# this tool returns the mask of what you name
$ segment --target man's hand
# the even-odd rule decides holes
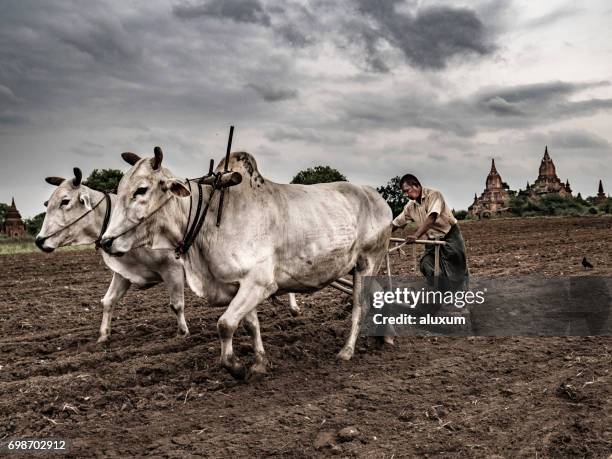
[[[414,234],[412,235],[410,235],[405,238],[406,243],[413,243],[419,238]]]

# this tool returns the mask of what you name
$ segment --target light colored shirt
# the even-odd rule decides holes
[[[445,236],[451,228],[457,221],[453,215],[451,210],[445,201],[441,192],[431,188],[422,187],[421,200],[420,204],[415,199],[408,202],[401,213],[393,220],[393,225],[399,227],[403,227],[408,223],[412,221],[416,223],[420,226],[430,214],[436,213],[437,217],[433,225],[426,233],[428,238],[435,239]]]

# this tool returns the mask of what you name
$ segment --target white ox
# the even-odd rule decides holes
[[[164,281],[170,297],[170,307],[176,315],[178,323],[178,336],[188,336],[189,332],[184,315],[184,270],[181,262],[175,259],[173,251],[158,251],[145,248],[139,248],[130,251],[120,258],[114,257],[102,252],[103,261],[113,273],[112,280],[104,297],[101,302],[103,306],[103,314],[98,342],[106,342],[110,335],[113,306],[118,303],[132,285],[138,288],[147,288]],[[51,252],[61,246],[71,245],[92,244],[97,240],[103,225],[107,205],[104,194],[81,184],[81,171],[75,167],[75,178],[66,180],[58,177],[48,177],[45,181],[57,187],[45,204],[47,208],[42,228],[36,239],[36,244],[43,252]],[[110,194],[111,208],[115,205],[117,199],[116,195]]]
[[[249,153],[239,152],[230,155],[229,170],[241,174],[242,182],[226,190],[221,225],[216,227],[216,217],[221,193],[206,185],[203,194],[204,202],[209,204],[209,214],[191,249],[184,258],[185,273],[189,285],[196,294],[204,296],[213,304],[229,305],[217,323],[221,345],[221,364],[236,378],[244,378],[245,369],[232,352],[232,336],[242,319],[253,340],[256,359],[250,374],[265,372],[267,362],[260,333],[256,307],[271,295],[292,292],[312,292],[320,289],[342,276],[352,273],[354,289],[351,331],[345,345],[338,355],[343,360],[352,358],[364,310],[361,300],[362,276],[376,273],[388,249],[392,216],[390,207],[373,188],[341,182],[305,186],[272,183],[259,173],[255,159]],[[190,190],[166,168],[161,167],[162,149],[155,148],[155,157],[132,161],[123,155],[133,166],[124,176],[119,185],[117,205],[113,209],[110,224],[102,239],[102,247],[110,254],[119,255],[142,245],[157,249],[172,249],[178,244],[186,230],[190,204]],[[217,168],[217,172],[224,170],[224,160]]]

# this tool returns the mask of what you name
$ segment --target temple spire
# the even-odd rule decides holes
[[[490,173],[497,173],[496,169],[495,164],[494,158],[492,158],[491,171]]]
[[[12,197],[12,200],[11,207],[16,208],[14,197]],[[601,184],[601,181],[600,182]]]
[[[598,194],[603,195],[604,193],[602,181],[600,178],[599,183],[598,190]]]
[[[545,146],[544,158],[545,160],[550,159],[548,151],[547,146]]]

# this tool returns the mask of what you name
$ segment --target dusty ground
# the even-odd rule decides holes
[[[7,255],[0,258],[0,438],[37,437],[70,439],[72,456],[249,456],[307,457],[332,454],[367,457],[607,457],[612,451],[612,337],[562,338],[400,338],[394,348],[379,349],[374,342],[361,338],[353,361],[341,364],[335,357],[349,329],[348,297],[330,289],[298,299],[305,313],[294,319],[283,306],[265,304],[260,310],[264,342],[273,366],[267,377],[256,383],[237,383],[217,366],[219,348],[214,324],[223,310],[207,307],[205,301],[188,294],[186,316],[193,335],[187,339],[175,338],[176,325],[162,285],[146,291],[130,291],[116,311],[110,345],[95,345],[101,314],[100,300],[111,276],[94,251],[68,253]],[[551,276],[584,274],[580,262],[585,254],[596,267],[587,275],[612,276],[612,218],[556,218],[463,223],[472,276],[507,276],[521,274]],[[393,259],[395,273],[411,274],[411,256]],[[250,359],[249,339],[242,331],[236,341],[237,354]],[[359,430],[354,438],[342,438],[337,433],[348,426]]]

